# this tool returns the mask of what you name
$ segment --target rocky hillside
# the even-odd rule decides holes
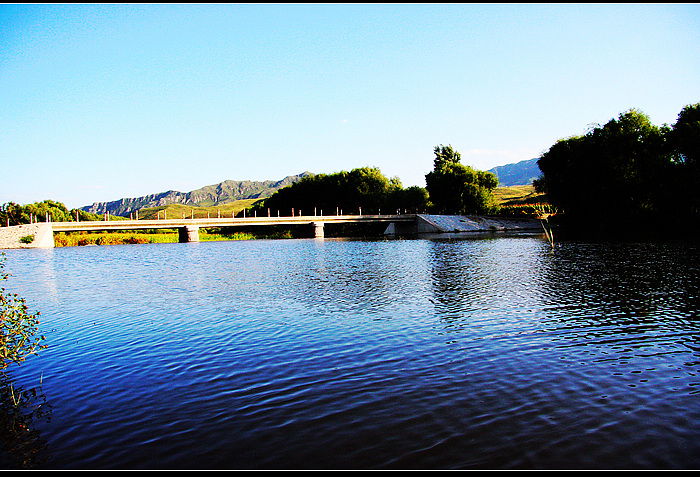
[[[135,198],[125,198],[120,200],[108,202],[98,202],[80,209],[91,213],[102,214],[107,213],[117,216],[129,216],[129,214],[141,209],[172,204],[182,204],[205,207],[230,203],[238,200],[264,198],[268,197],[281,188],[292,184],[304,177],[312,174],[308,172],[292,176],[288,176],[278,181],[241,181],[227,180],[218,184],[206,186],[190,192],[168,191]]]
[[[516,163],[499,166],[489,170],[497,176],[499,180],[499,186],[505,187],[530,184],[542,175],[537,162],[540,158],[536,158]]]

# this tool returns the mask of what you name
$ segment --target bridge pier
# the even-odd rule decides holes
[[[324,223],[322,222],[314,222],[310,225],[313,227],[314,231],[314,238],[324,238]]]
[[[199,242],[199,226],[195,225],[188,225],[178,229],[179,241],[181,243]]]

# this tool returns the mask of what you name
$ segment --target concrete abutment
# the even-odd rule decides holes
[[[0,249],[37,248],[52,248],[55,246],[53,233],[53,229],[50,223],[35,223],[6,227],[0,227]]]

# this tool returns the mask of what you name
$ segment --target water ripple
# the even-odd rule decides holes
[[[389,241],[297,240],[98,247],[8,253],[9,285],[41,310],[50,348],[17,371],[27,383],[43,375],[42,387],[54,409],[51,421],[40,429],[52,452],[51,468],[64,469],[629,469],[687,469],[699,465],[700,412],[696,404],[700,381],[698,250],[694,244],[607,244],[564,242],[554,249],[536,236],[475,240],[405,240]]]

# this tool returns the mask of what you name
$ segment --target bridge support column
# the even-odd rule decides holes
[[[314,234],[314,238],[324,238],[324,223],[322,222],[314,222],[310,225],[313,227]]]
[[[179,235],[179,243],[199,242],[199,227],[195,225],[188,225],[178,229]]]

